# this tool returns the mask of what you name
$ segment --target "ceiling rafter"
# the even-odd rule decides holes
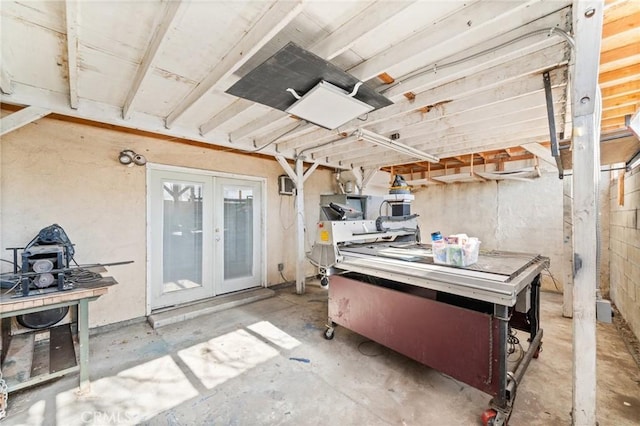
[[[79,105],[78,84],[78,43],[79,3],[74,0],[66,0],[64,4],[65,10],[66,39],[67,43],[67,66],[69,90],[69,104],[72,109],[77,109]]]
[[[555,158],[552,156],[550,148],[545,147],[538,143],[527,143],[520,146],[537,157],[541,160],[551,165],[557,169],[557,164]]]
[[[30,106],[5,116],[0,119],[0,135],[4,135],[23,126],[39,119],[51,113],[51,110],[34,106]]]
[[[429,73],[399,82],[389,88],[383,90],[383,94],[397,103],[404,104],[407,100],[415,102],[415,93],[420,93],[440,85],[446,84],[466,75],[472,70],[477,73],[490,69],[498,70],[504,62],[511,62],[521,58],[533,55],[537,52],[550,49],[550,46],[565,42],[559,38],[555,39],[546,37],[536,42],[527,39],[519,41],[510,46],[486,54],[454,66],[440,69],[435,73]],[[554,27],[558,19],[557,13],[565,13],[564,8],[561,11],[534,21],[493,41],[492,43],[502,43],[541,28]],[[419,100],[413,108],[417,110],[433,103],[423,103]],[[486,46],[472,48],[468,54],[486,49]],[[285,143],[278,149],[285,150],[292,148]],[[375,113],[370,113],[367,126],[372,124],[371,114]],[[446,49],[448,53],[450,44],[445,40]],[[298,134],[291,134],[290,138],[296,138]],[[409,92],[414,94],[408,97],[404,95]],[[422,40],[423,45],[428,40]]]
[[[2,57],[2,61],[0,71],[0,91],[5,94],[11,94],[13,91],[12,82],[12,78],[10,73],[8,69],[7,62]]]
[[[171,128],[174,124],[186,111],[192,107],[205,95],[211,90],[219,86],[234,72],[244,64],[258,51],[303,10],[302,0],[297,0],[294,7],[290,1],[282,0],[277,1],[270,7],[244,35],[238,42],[208,74],[173,110],[166,118],[166,127]]]
[[[391,2],[383,0],[375,2],[326,37],[310,47],[309,51],[327,60],[332,59],[349,49],[363,37],[382,25],[392,16],[396,15],[411,4],[407,2]],[[287,116],[275,109],[266,120],[274,126],[285,125]],[[258,124],[264,121],[257,118],[255,126],[245,128],[239,133],[243,136],[232,135],[230,139],[235,140],[249,136],[261,130]],[[255,103],[249,102],[244,105],[246,109],[252,107]],[[213,129],[210,125],[206,129]]]
[[[455,42],[457,47],[461,50],[471,47],[482,41],[488,40],[495,36],[495,26],[500,25],[501,29],[505,32],[516,28],[529,22],[537,17],[547,15],[565,7],[568,3],[558,2],[546,3],[539,0],[532,0],[526,3],[474,3],[465,8],[461,12],[453,14],[415,34],[402,42],[369,59],[349,69],[348,72],[360,79],[365,81],[375,77],[382,72],[387,72],[393,75],[395,70],[404,67],[409,67],[415,69],[451,55],[451,43]]]
[[[179,10],[185,6],[182,0],[164,1],[164,7],[160,13],[159,23],[146,49],[130,88],[123,106],[123,118],[126,120],[130,119],[132,113],[135,109],[135,104],[137,99],[142,92],[141,88],[150,72],[153,64],[166,39],[167,33],[173,28],[175,20]]]
[[[526,121],[530,119],[543,117],[546,113],[546,108],[541,93],[540,97],[530,96],[508,99],[498,103],[486,105],[468,112],[459,114],[455,117],[456,121],[464,124],[455,127],[455,131],[451,132],[452,126],[448,116],[430,120],[430,126],[425,126],[423,122],[415,126],[406,126],[400,131],[401,141],[406,144],[411,146],[425,139],[435,140],[448,135],[464,134],[466,132],[473,132],[480,133],[485,128],[495,128],[495,117],[500,116],[504,122],[511,122]],[[372,153],[383,153],[383,149],[379,148],[372,149]],[[330,151],[323,150],[320,155],[332,156]],[[352,148],[341,150],[340,154],[355,150]],[[556,106],[561,105],[562,101],[556,98]]]
[[[527,57],[517,59],[504,64],[487,69],[476,74],[471,78],[464,78],[418,93],[413,101],[399,101],[392,105],[369,113],[366,125],[373,125],[413,111],[423,106],[431,105],[435,102],[467,96],[513,81],[528,75],[565,64],[566,60],[562,51],[549,47]],[[299,146],[305,143],[321,143],[331,136],[323,128],[299,138],[293,137],[284,140],[278,144],[281,151]],[[344,125],[340,130],[349,133],[364,125],[362,121],[355,119]],[[536,69],[531,69],[534,64]]]

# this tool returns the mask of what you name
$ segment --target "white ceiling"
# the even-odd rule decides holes
[[[410,157],[349,137],[359,127],[385,135],[399,133],[401,142],[442,158],[547,141],[549,136],[542,72],[550,69],[558,131],[570,132],[567,90],[569,47],[564,38],[549,30],[556,27],[571,33],[571,1],[309,1],[134,1],[2,1],[2,104],[38,107],[56,113],[245,150],[261,148],[261,153],[292,158],[300,154],[327,166],[373,168],[416,161]],[[273,109],[224,93],[232,84],[291,40],[342,68],[394,101],[394,105],[370,113],[331,132]],[[396,81],[385,84],[378,76],[384,72]]]

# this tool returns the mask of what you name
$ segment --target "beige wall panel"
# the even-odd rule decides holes
[[[444,235],[456,233],[465,233],[479,238],[482,242],[481,248],[537,253],[551,258],[550,269],[557,282],[558,288],[562,290],[563,223],[562,219],[563,205],[563,186],[556,173],[544,173],[541,178],[529,182],[509,181],[498,182],[492,181],[464,184],[434,185],[417,191],[414,211],[420,215],[419,221],[424,240],[428,240],[432,231],[440,231]],[[543,277],[542,289],[557,291],[551,278],[545,273]]]
[[[267,284],[282,283],[276,264],[285,263],[284,275],[290,280],[295,277],[295,219],[293,197],[278,195],[277,177],[284,173],[276,161],[192,146],[154,138],[51,119],[43,119],[3,136],[1,147],[1,208],[2,216],[0,248],[26,245],[42,227],[57,223],[63,227],[76,247],[76,260],[80,263],[109,262],[133,259],[134,264],[109,268],[109,275],[113,275],[120,283],[93,304],[90,310],[90,326],[98,326],[143,316],[146,312],[147,289],[146,284],[146,167],[124,167],[117,162],[117,155],[121,149],[131,149],[146,156],[149,162],[266,178],[267,215],[265,219],[267,244]],[[317,169],[305,183],[306,235],[307,251],[313,243],[314,232],[319,212],[319,194],[331,191],[331,172]],[[308,263],[307,275],[315,274],[315,269]]]

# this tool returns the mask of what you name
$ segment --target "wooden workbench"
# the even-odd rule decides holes
[[[23,360],[5,358],[2,368],[4,379],[7,384],[9,393],[22,389],[74,372],[79,371],[79,386],[81,392],[88,390],[89,384],[89,346],[88,323],[88,303],[107,293],[109,287],[117,283],[112,277],[105,277],[97,281],[90,283],[79,284],[76,288],[63,291],[58,291],[22,297],[16,297],[12,294],[0,294],[0,320],[20,315],[28,314],[56,308],[77,307],[77,330],[79,351],[77,355],[74,347],[68,349],[75,359],[65,367],[56,371],[46,371],[33,377],[29,374],[25,374],[24,369],[31,369],[32,354],[26,354]],[[5,349],[8,354],[11,349],[13,339],[10,340]],[[71,335],[69,326],[67,330],[61,333]],[[15,365],[19,361],[23,361],[25,365]],[[10,368],[5,365],[12,361]],[[7,369],[11,374],[7,375]]]

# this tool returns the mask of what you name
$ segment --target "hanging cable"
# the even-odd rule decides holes
[[[565,31],[556,27],[550,27],[550,28],[535,30],[493,47],[481,51],[466,57],[450,62],[443,64],[435,64],[429,68],[415,71],[404,76],[391,85],[382,90],[381,93],[384,93],[408,80],[430,73],[435,73],[440,70],[452,67],[469,61],[493,52],[525,39],[544,34],[548,36],[557,35],[563,38],[570,46],[573,51],[575,48],[575,40]]]

